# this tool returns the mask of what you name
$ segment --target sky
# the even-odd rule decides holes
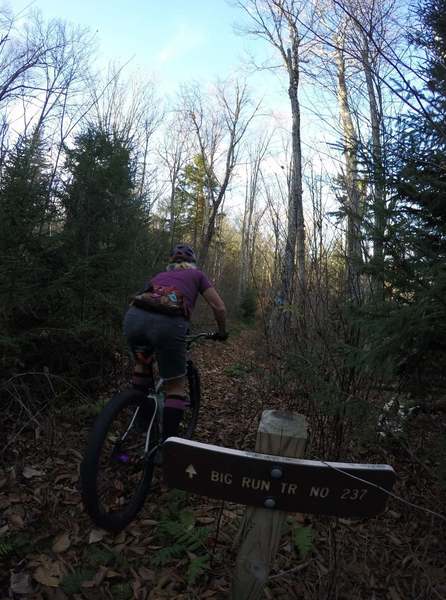
[[[270,124],[288,129],[290,122],[290,110],[284,71],[255,71],[248,57],[254,55],[258,64],[270,57],[278,64],[277,55],[263,40],[235,33],[235,26],[248,22],[245,13],[230,0],[22,0],[7,0],[14,13],[37,8],[45,19],[59,18],[88,28],[95,34],[99,50],[97,61],[105,67],[112,60],[121,64],[128,63],[129,72],[139,70],[153,77],[161,94],[168,97],[174,95],[182,83],[199,82],[211,85],[218,78],[225,80],[238,74],[247,77],[251,95],[256,103],[262,99],[262,109],[265,114],[274,114]],[[319,100],[323,102],[324,98],[315,98],[312,90],[309,97],[305,89],[300,90],[303,111],[309,107],[305,117],[306,132],[320,123],[314,113]]]
[[[289,139],[290,112],[285,73],[280,74],[278,70],[256,72],[248,61],[248,55],[255,55],[256,61],[261,62],[272,55],[278,65],[277,57],[267,44],[261,40],[235,33],[235,26],[246,23],[244,12],[228,0],[33,0],[13,0],[9,5],[14,14],[34,9],[39,10],[45,20],[56,18],[89,28],[96,38],[98,48],[97,63],[105,69],[110,60],[121,64],[128,63],[130,73],[137,70],[152,76],[156,83],[156,91],[167,98],[173,96],[182,83],[196,81],[211,85],[217,78],[226,79],[241,72],[247,76],[252,98],[256,103],[262,98],[262,112],[266,115],[261,128],[279,127],[277,150],[271,158],[270,169],[276,171],[283,162],[283,141],[279,139],[281,129],[283,139]],[[314,96],[306,98],[306,92],[302,91],[304,151],[314,144],[325,146],[327,134],[315,113],[317,103]],[[305,115],[305,104],[312,107]]]
[[[15,13],[29,6],[40,10],[45,18],[59,18],[87,27],[96,34],[100,50],[100,59],[106,61],[113,59],[124,63],[130,60],[136,68],[142,68],[153,74],[166,90],[171,91],[182,81],[199,80],[212,80],[219,76],[228,77],[240,63],[246,47],[251,46],[255,42],[234,34],[233,24],[241,19],[241,11],[223,0],[41,0],[15,0],[10,5]]]

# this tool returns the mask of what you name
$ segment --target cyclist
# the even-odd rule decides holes
[[[147,367],[147,350],[144,355],[140,349],[149,349],[150,354],[155,353],[165,394],[165,405],[163,417],[164,439],[177,434],[186,405],[187,400],[185,388],[186,380],[186,335],[189,329],[189,321],[199,293],[212,309],[218,328],[214,338],[223,341],[227,339],[226,324],[226,310],[224,302],[205,274],[198,268],[195,253],[188,244],[178,244],[173,248],[166,270],[155,275],[150,281],[142,293],[136,296],[132,306],[126,311],[123,330],[136,361],[132,382],[133,387],[144,392],[154,383],[150,379],[151,369]],[[176,303],[178,308],[170,306]]]

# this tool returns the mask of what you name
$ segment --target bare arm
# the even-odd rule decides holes
[[[217,291],[212,286],[204,291],[202,295],[211,308],[218,326],[218,330],[221,335],[226,334],[226,308],[224,303]]]

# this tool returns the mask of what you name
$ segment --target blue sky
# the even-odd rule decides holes
[[[98,64],[105,66],[111,60],[123,64],[131,60],[127,73],[141,72],[153,75],[158,93],[166,99],[175,95],[181,84],[193,81],[211,85],[218,78],[225,80],[233,76],[244,67],[244,72],[248,73],[247,50],[260,63],[272,54],[276,66],[279,61],[276,53],[262,40],[236,34],[233,26],[246,21],[243,11],[224,0],[34,0],[12,0],[10,4],[14,13],[31,8],[40,10],[44,19],[59,18],[88,28],[96,34],[99,51]],[[289,142],[290,112],[285,72],[276,70],[255,72],[251,66],[248,82],[253,102],[262,101],[262,119],[257,119],[253,127],[253,136],[258,135],[271,127],[278,127],[276,141],[271,147],[271,170],[279,169],[285,159],[283,155],[283,143]],[[314,156],[315,146],[326,148],[326,143],[332,132],[317,117],[319,101],[324,103],[323,94],[301,91],[304,154]]]
[[[240,17],[240,11],[223,0],[94,0],[37,0],[30,5],[40,10],[45,18],[56,17],[88,27],[97,34],[102,61],[113,59],[124,62],[132,58],[132,64],[156,75],[161,84],[170,91],[179,83],[193,79],[209,81],[218,76],[222,78],[229,76],[240,63],[245,47],[256,42],[234,34],[233,25]],[[30,4],[28,0],[13,0],[13,11],[17,12]]]
[[[273,112],[278,119],[275,123],[288,128],[290,111],[286,84],[286,75],[284,71],[255,71],[248,63],[248,53],[255,56],[256,62],[261,63],[271,56],[276,65],[279,61],[277,55],[265,41],[234,33],[234,25],[246,23],[246,14],[227,0],[16,0],[9,0],[14,12],[29,8],[39,9],[45,19],[58,18],[87,27],[96,34],[99,49],[98,64],[106,65],[112,59],[122,64],[131,61],[127,72],[142,71],[154,76],[160,95],[173,96],[181,84],[193,81],[212,84],[218,78],[225,80],[243,70],[244,75],[249,74],[248,84],[254,101],[262,100],[263,113]],[[309,102],[302,90],[301,97],[304,112],[306,102],[314,108],[317,102],[312,94]],[[306,116],[307,131],[309,123],[313,128],[316,120],[310,111]]]

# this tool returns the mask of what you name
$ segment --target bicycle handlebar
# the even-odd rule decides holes
[[[186,341],[188,345],[190,345],[195,342],[201,338],[216,340],[214,332],[204,332],[193,335],[190,335],[186,336]]]

